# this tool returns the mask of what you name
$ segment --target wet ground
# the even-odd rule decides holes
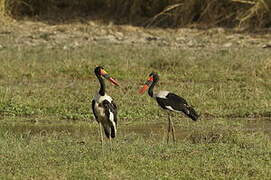
[[[92,136],[97,138],[98,131],[98,127],[96,122],[87,122],[79,121],[79,122],[60,120],[44,119],[38,120],[34,118],[29,120],[28,118],[24,118],[12,117],[0,124],[0,129],[6,129],[10,132],[16,135],[22,136],[29,135],[44,135],[61,134],[70,135],[76,137],[81,137]],[[140,136],[144,138],[148,138],[161,139],[166,140],[167,132],[167,121],[163,122],[142,124],[119,124],[118,133],[119,136],[127,137],[133,135]],[[239,123],[242,130],[249,133],[258,132],[263,132],[271,138],[271,118],[241,118],[239,119],[235,118],[233,119],[225,119],[225,121],[234,121],[235,123]],[[184,126],[180,126],[180,124],[175,124],[175,132],[177,139],[184,139],[191,135],[191,128],[185,128]],[[184,121],[185,124],[189,121]],[[193,127],[193,124],[188,124]],[[10,121],[12,118],[12,122]]]
[[[26,21],[13,21],[6,24],[0,23],[0,50],[4,50],[6,48],[18,47],[19,48],[23,46],[32,47],[42,46],[46,49],[61,48],[65,50],[77,48],[88,45],[95,44],[111,43],[114,44],[132,44],[134,45],[149,44],[161,47],[184,48],[182,49],[193,48],[207,48],[209,49],[253,47],[262,48],[271,48],[271,43],[270,39],[271,35],[270,30],[266,29],[251,33],[252,32],[246,32],[236,29],[212,28],[203,30],[197,29],[181,28],[183,29],[162,29],[150,28],[146,29],[141,27],[136,27],[128,25],[114,25],[113,23],[103,24],[97,21],[89,21],[84,23],[76,22],[68,24],[60,24],[52,25],[41,22]]]

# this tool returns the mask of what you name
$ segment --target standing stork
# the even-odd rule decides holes
[[[168,144],[169,140],[169,133],[172,132],[172,137],[174,142],[176,142],[175,135],[175,131],[173,126],[173,122],[171,120],[170,111],[177,112],[182,112],[190,118],[195,121],[197,120],[199,116],[195,110],[189,105],[185,99],[173,93],[166,91],[160,91],[156,93],[153,92],[153,89],[159,80],[159,77],[157,73],[153,72],[149,75],[148,79],[142,88],[140,89],[140,93],[143,94],[148,88],[148,92],[149,96],[155,99],[160,107],[166,110],[168,110],[168,124],[167,141]]]
[[[100,84],[100,88],[98,93],[96,95],[92,101],[92,110],[97,121],[99,125],[99,129],[100,133],[102,147],[103,149],[103,138],[102,127],[104,130],[104,132],[107,138],[109,138],[110,142],[110,147],[111,145],[111,138],[115,138],[117,129],[117,107],[110,96],[106,94],[105,89],[105,83],[103,77],[108,80],[113,84],[117,86],[119,86],[119,85],[116,80],[110,77],[103,67],[99,66],[95,68],[94,72]]]

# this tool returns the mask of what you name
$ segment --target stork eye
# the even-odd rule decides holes
[[[154,80],[153,76],[150,76],[148,79],[148,81],[153,81]]]
[[[108,74],[104,69],[100,69],[100,73],[101,75],[105,75]]]

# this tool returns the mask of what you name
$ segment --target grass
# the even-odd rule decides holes
[[[66,132],[58,132],[38,134],[25,133],[20,135],[15,135],[8,132],[2,133],[0,142],[1,146],[1,177],[5,179],[10,178],[26,179],[30,178],[37,179],[54,179],[58,178],[63,179],[83,179],[87,178],[96,179],[140,179],[144,178],[161,179],[226,179],[268,179],[270,176],[270,141],[262,134],[253,134],[245,135],[231,128],[226,134],[219,132],[222,138],[217,140],[207,141],[205,137],[198,141],[194,141],[193,136],[178,143],[178,145],[167,145],[153,138],[145,138],[135,135],[122,135],[114,142],[112,153],[107,148],[104,153],[101,151],[99,142],[91,136],[77,135]],[[207,132],[201,131],[201,135],[205,134],[209,137]]]
[[[102,43],[70,48],[63,48],[63,44],[56,45],[52,48],[45,46],[6,46],[0,50],[0,147],[0,177],[4,179],[88,179],[222,179],[268,179],[271,175],[270,167],[271,163],[271,147],[270,138],[262,132],[256,132],[246,129],[245,123],[237,118],[264,117],[270,117],[271,88],[271,52],[267,49],[246,47],[242,48],[195,48],[185,49],[146,44],[138,45]],[[90,110],[90,103],[98,88],[98,83],[93,73],[95,65],[103,65],[110,75],[118,80],[122,86],[118,89],[107,83],[108,93],[113,96],[119,107],[119,125],[118,138],[114,141],[112,153],[105,147],[105,153],[101,151],[97,129],[97,125]],[[138,89],[145,81],[150,71],[157,71],[161,75],[159,84],[156,90],[161,89],[169,90],[186,98],[201,113],[201,120],[195,123],[185,118],[175,115],[174,120],[177,131],[185,134],[178,134],[178,144],[166,146],[165,141],[165,131],[166,119],[164,114],[158,109],[156,103],[146,95],[138,95]],[[143,130],[136,130],[134,126],[144,126]],[[148,132],[142,132],[145,128],[149,128]]]
[[[192,104],[196,105],[202,115],[210,115],[219,117],[230,116],[240,117],[253,116],[264,116],[269,113],[270,101],[271,96],[270,91],[270,53],[268,49],[240,49],[208,51],[196,50],[179,50],[146,46],[145,48],[129,46],[125,49],[121,45],[99,45],[90,47],[83,47],[66,51],[60,48],[44,50],[43,47],[12,49],[0,51],[2,64],[0,81],[4,85],[1,89],[1,114],[12,115],[41,115],[58,114],[64,116],[68,114],[73,115],[79,119],[89,119],[89,108],[88,104],[98,88],[98,84],[92,72],[95,65],[102,64],[115,77],[123,84],[120,89],[108,85],[108,91],[113,94],[120,107],[126,108],[119,113],[122,118],[138,109],[135,115],[139,118],[151,117],[150,112],[156,109],[155,104],[151,99],[146,99],[146,95],[142,96],[137,95],[137,91],[151,71],[160,72],[161,78],[158,89],[168,89],[187,98]],[[148,106],[155,107],[145,111]],[[111,50],[106,49],[110,46]]]

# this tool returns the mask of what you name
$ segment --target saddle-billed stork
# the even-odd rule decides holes
[[[168,124],[167,141],[168,144],[169,140],[169,133],[172,132],[172,137],[174,142],[176,142],[175,133],[174,126],[173,128],[173,123],[171,120],[170,111],[177,112],[182,112],[190,118],[195,121],[197,120],[199,116],[195,110],[189,105],[185,99],[173,93],[166,91],[160,91],[156,93],[153,92],[153,89],[159,80],[159,77],[157,73],[153,72],[149,75],[148,79],[142,88],[140,88],[140,93],[143,94],[148,88],[148,92],[149,96],[155,99],[160,107],[166,110],[168,110]]]
[[[109,76],[109,74],[105,71],[103,67],[99,66],[95,68],[94,72],[100,84],[100,88],[98,93],[96,95],[92,101],[92,110],[97,121],[99,125],[99,129],[100,133],[102,148],[103,146],[103,136],[102,129],[103,127],[106,136],[110,141],[110,147],[111,145],[111,138],[115,138],[117,130],[117,107],[113,100],[110,96],[106,94],[105,89],[105,83],[103,77],[108,80],[113,84],[117,86],[119,86],[118,82]]]

